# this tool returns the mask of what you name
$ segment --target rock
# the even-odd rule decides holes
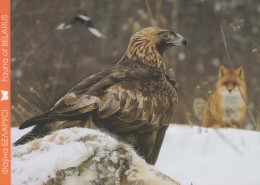
[[[38,139],[23,145],[17,146],[12,148],[12,165],[11,169],[12,185],[18,185],[22,184],[31,185],[87,185],[170,185],[178,185],[179,183],[158,171],[152,166],[146,163],[144,159],[137,155],[133,148],[129,145],[119,141],[113,137],[107,134],[97,130],[85,128],[70,128],[57,131],[43,138]]]

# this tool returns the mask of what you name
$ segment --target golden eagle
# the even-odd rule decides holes
[[[124,141],[133,145],[136,151],[150,164],[155,164],[164,138],[165,133],[177,102],[176,82],[170,79],[166,74],[166,67],[162,55],[166,49],[173,46],[186,45],[187,43],[183,36],[169,30],[156,27],[148,27],[137,32],[131,38],[126,52],[116,65],[112,68],[94,74],[88,77],[74,87],[64,96],[57,101],[51,110],[42,115],[36,116],[24,122],[19,128],[23,129],[31,126],[36,125],[30,132],[20,138],[14,145],[20,145],[36,138],[44,136],[55,130],[72,127],[82,127],[99,128],[107,131],[118,137]]]

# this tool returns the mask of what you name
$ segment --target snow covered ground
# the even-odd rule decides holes
[[[44,137],[22,145],[12,148],[12,154],[11,175],[12,185],[61,185],[118,185],[179,185],[179,183],[156,170],[154,166],[147,164],[144,159],[137,155],[132,146],[119,141],[105,133],[100,131],[86,128],[80,128],[75,127],[56,131],[51,134]]]
[[[193,127],[177,125],[171,125],[167,131],[166,136],[157,163],[155,167],[160,171],[178,181],[183,185],[260,185],[260,132],[232,129],[220,129],[216,130],[197,127]],[[29,130],[21,131],[16,128],[12,128],[12,143]]]

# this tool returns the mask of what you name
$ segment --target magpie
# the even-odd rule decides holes
[[[94,35],[99,38],[105,38],[105,35],[103,34],[96,28],[95,27],[88,16],[85,14],[78,14],[74,19],[67,23],[64,22],[59,25],[56,29],[59,30],[63,30],[71,28],[72,26],[73,25],[78,22],[87,26],[88,30]]]

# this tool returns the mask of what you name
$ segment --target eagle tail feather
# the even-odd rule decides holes
[[[12,144],[14,146],[22,145],[30,141],[35,139],[37,137],[35,136],[40,137],[35,134],[31,131],[31,132],[28,133],[24,135],[19,139]]]
[[[40,123],[44,123],[49,122],[54,120],[52,118],[48,118],[48,116],[49,112],[46,113],[38,116],[36,116],[34,117],[28,120],[27,120],[20,125],[19,128],[20,129],[22,129],[30,127]]]

